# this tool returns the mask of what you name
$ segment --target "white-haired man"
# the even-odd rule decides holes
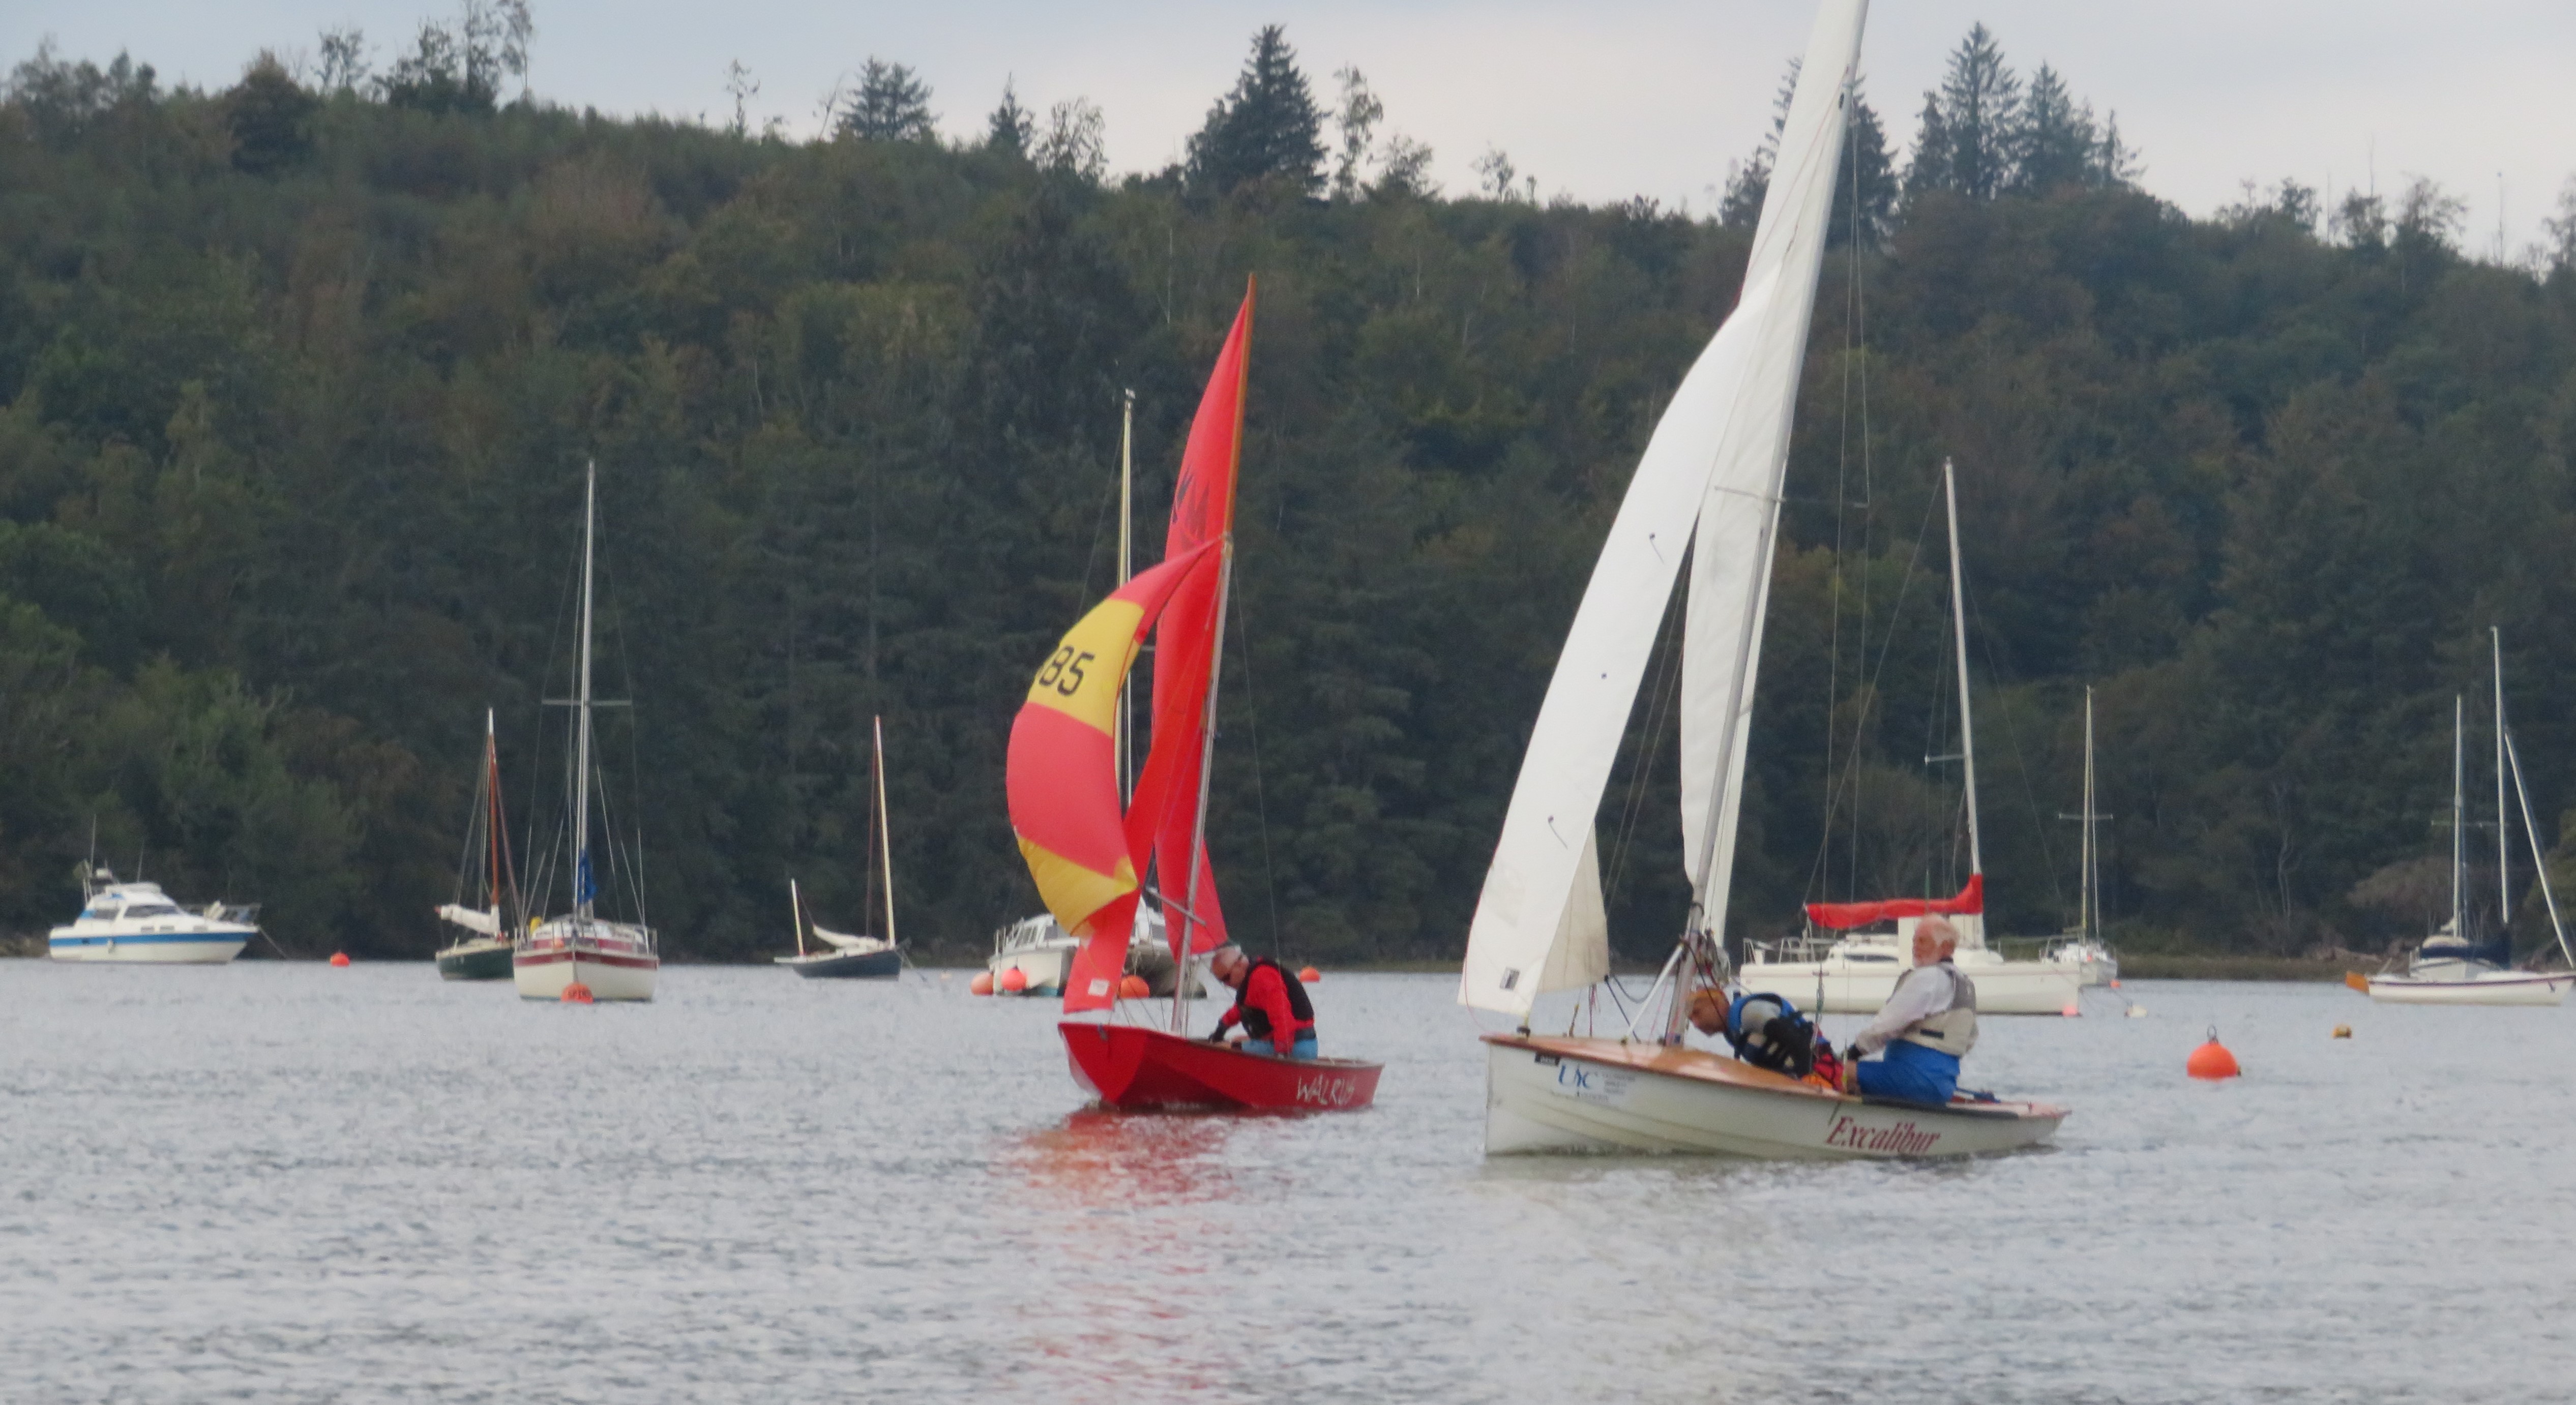
[[[1960,973],[1953,960],[1958,940],[1957,932],[1938,915],[1920,918],[1913,934],[1913,967],[1902,976],[1881,1011],[1850,1041],[1845,1088],[1867,1095],[1930,1104],[1947,1104],[1956,1089],[1962,1059],[1976,1039],[1976,1003],[1973,983]],[[1864,1064],[1861,1057],[1885,1049],[1884,1057]]]
[[[1218,948],[1210,957],[1210,973],[1237,992],[1237,1003],[1220,1018],[1212,1038],[1223,1038],[1238,1024],[1244,1033],[1236,1038],[1252,1052],[1274,1052],[1282,1058],[1313,1059],[1318,1055],[1312,1002],[1299,980],[1270,958],[1248,959],[1240,947],[1230,944]]]

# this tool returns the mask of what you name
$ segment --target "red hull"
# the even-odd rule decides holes
[[[1128,1109],[1206,1107],[1260,1110],[1353,1110],[1371,1105],[1383,1065],[1341,1059],[1289,1060],[1134,1026],[1067,1021],[1059,1023],[1075,1080],[1098,1095],[1104,1106]]]

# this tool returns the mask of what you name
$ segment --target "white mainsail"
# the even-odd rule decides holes
[[[1686,849],[1695,886],[1728,872],[1749,709],[1788,424],[1827,227],[1867,0],[1827,0],[1811,34],[1738,304],[1676,391],[1630,483],[1576,615],[1537,720],[1470,931],[1459,999],[1466,1005],[1518,1015],[1570,967],[1606,967],[1606,926],[1585,919],[1602,908],[1594,832],[1595,816],[1694,523],[1700,535],[1686,645],[1683,777]],[[1600,953],[1556,960],[1559,936],[1589,941],[1602,930]],[[1711,816],[1713,790],[1725,808]]]
[[[502,932],[497,910],[472,908],[451,903],[440,905],[436,910],[439,917],[456,926],[488,936],[497,936]]]

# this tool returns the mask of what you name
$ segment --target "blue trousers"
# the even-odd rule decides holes
[[[1314,1058],[1314,1034],[1299,1034],[1292,1046],[1288,1044],[1288,1050],[1280,1050],[1269,1040],[1244,1040],[1244,1050],[1251,1052],[1263,1052],[1276,1058]],[[1959,1060],[1949,1060],[1954,1066]]]
[[[1857,1063],[1858,1086],[1863,1095],[1932,1104],[1947,1104],[1956,1089],[1960,1067],[1959,1058],[1900,1039],[1886,1046],[1882,1060]]]

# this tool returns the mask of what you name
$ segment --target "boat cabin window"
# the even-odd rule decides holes
[[[126,909],[124,915],[130,918],[165,916],[175,916],[180,914],[180,909],[173,904],[165,903],[145,903],[131,906]]]
[[[1848,952],[1844,954],[1846,960],[1857,963],[1895,963],[1898,958],[1891,954],[1871,952]]]
[[[86,919],[99,920],[110,920],[119,915],[121,909],[115,905],[99,905],[84,910],[82,917]]]

